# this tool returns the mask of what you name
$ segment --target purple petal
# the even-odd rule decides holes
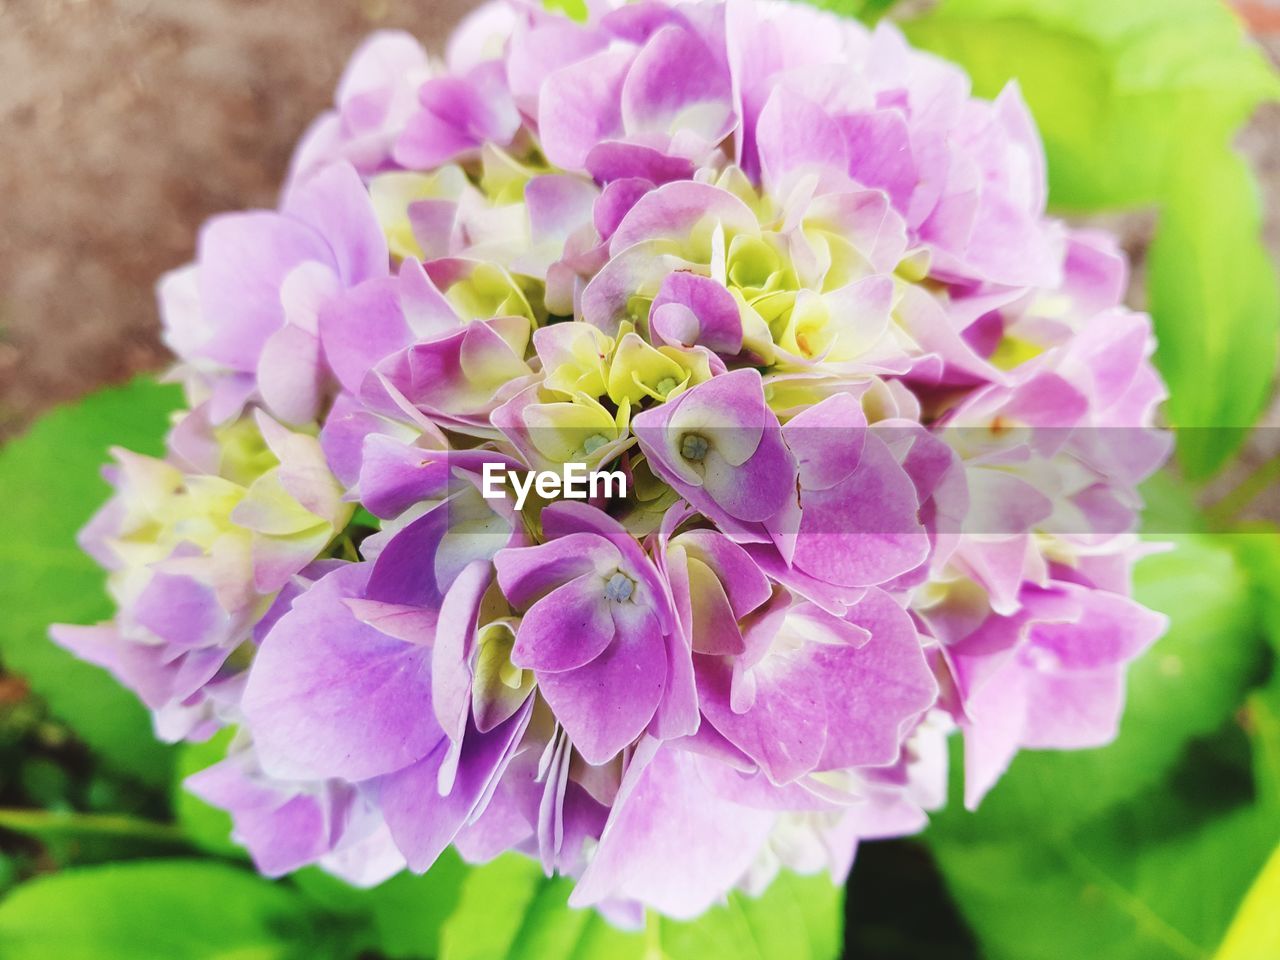
[[[693,32],[678,26],[669,26],[660,30],[651,37],[636,57],[621,90],[621,110],[624,125],[629,135],[651,133],[688,135],[694,133],[711,146],[723,138],[733,126],[729,79],[714,61],[710,50]]]
[[[389,270],[389,256],[386,239],[364,184],[355,169],[348,163],[334,163],[301,183],[292,185],[283,203],[282,212],[310,226],[327,242],[331,252],[331,262],[345,285],[353,286],[367,280],[386,276]]]
[[[345,291],[325,305],[320,314],[319,327],[326,360],[343,387],[353,393],[358,393],[369,370],[381,360],[411,343],[412,335],[400,305],[399,284],[391,278],[381,278]]]
[[[815,661],[824,674],[827,692],[829,733],[821,761],[820,769],[886,765],[898,759],[904,735],[913,721],[936,701],[939,687],[923,655],[919,637],[908,614],[885,592],[874,589],[845,616],[849,622],[871,634],[869,642],[857,648],[825,644],[815,646]]]
[[[641,629],[620,633],[602,654],[583,667],[560,673],[537,674],[539,689],[586,762],[595,766],[607,762],[638,737],[652,719],[663,694],[667,664],[662,633],[654,616],[640,620]]]
[[[571,896],[571,905],[584,906],[615,898],[637,898],[670,916],[690,920],[706,910],[743,876],[762,848],[774,823],[775,813],[740,806],[715,795],[702,780],[694,754],[646,740],[633,757],[591,863]]]
[[[381,810],[397,846],[414,872],[425,872],[450,843],[464,824],[480,815],[528,723],[532,707],[532,699],[527,706],[509,721],[488,734],[467,731],[452,788],[445,797],[439,794],[440,771],[446,755],[448,741],[442,738],[433,751],[414,764],[380,779],[375,785]]]
[[[848,166],[848,152],[844,136],[835,121],[816,104],[782,86],[778,86],[770,97],[759,117],[756,136],[764,182],[772,189],[779,189],[791,174],[800,171],[816,171],[843,175]]]
[[[415,504],[446,496],[451,475],[449,458],[446,452],[425,450],[392,437],[380,434],[370,434],[362,446],[362,462],[358,485],[360,502],[374,515],[384,519],[394,518]]]
[[[521,620],[511,656],[513,664],[522,668],[551,673],[579,668],[597,658],[615,638],[615,624],[604,592],[605,580],[592,571],[555,589],[533,605]]]
[[[633,58],[633,54],[620,50],[606,50],[593,56],[561,68],[545,80],[539,93],[538,126],[544,152],[551,163],[565,170],[582,170],[587,157],[595,145],[620,133],[622,127],[621,100],[622,85]]]
[[[508,600],[518,609],[526,609],[553,589],[569,581],[588,574],[610,574],[617,569],[622,556],[617,548],[607,540],[591,533],[569,534],[537,546],[509,548],[499,551],[494,558],[499,584]]]
[[[282,779],[311,780],[335,777],[356,781],[401,769],[426,755],[444,736],[430,707],[430,648],[404,643],[359,622],[342,599],[361,596],[370,573],[370,564],[351,564],[326,576],[299,598],[260,645],[241,704],[264,770]]]
[[[653,302],[650,323],[655,336],[670,344],[688,346],[700,344],[715,352],[731,357],[742,350],[743,334],[740,310],[732,295],[722,284],[709,278],[686,272],[676,272],[667,276],[658,295]]]
[[[929,540],[917,517],[918,504],[914,485],[881,439],[868,433],[857,469],[847,479],[827,490],[802,490],[801,495],[802,518],[793,561],[801,571],[832,583],[854,586],[882,583],[919,565],[929,555]]]
[[[308,261],[332,263],[332,254],[325,240],[307,225],[275,213],[258,211],[213,217],[201,231],[198,247],[200,298],[212,337],[201,348],[205,356],[239,371],[255,371],[260,353],[268,337],[284,324],[284,308],[279,294],[286,277],[295,267]]]

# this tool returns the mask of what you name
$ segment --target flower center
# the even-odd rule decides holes
[[[667,377],[660,380],[656,387],[656,391],[664,397],[676,388],[677,384],[675,378]]]
[[[682,436],[680,449],[681,455],[685,460],[699,462],[703,460],[710,448],[710,443],[704,436],[694,433],[689,433]]]
[[[595,434],[588,437],[583,444],[583,450],[588,455],[592,454],[609,443],[609,439],[602,434]]]
[[[630,598],[634,589],[634,582],[627,576],[621,572],[615,572],[605,585],[605,599],[615,602],[624,602]]]

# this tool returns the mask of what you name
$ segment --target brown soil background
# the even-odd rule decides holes
[[[293,144],[312,118],[328,105],[343,64],[365,34],[380,27],[407,28],[435,50],[474,0],[0,0],[0,438],[18,432],[46,407],[166,363],[152,290],[159,274],[190,259],[199,223],[216,211],[273,204]],[[1280,212],[1280,108],[1266,108],[1241,140],[1263,176],[1269,211]],[[1139,260],[1151,218],[1139,217],[1116,221]],[[1280,249],[1280,232],[1274,214],[1268,228],[1274,249]],[[1260,18],[1254,21],[1267,32],[1280,28]]]
[[[39,410],[165,363],[152,287],[159,274],[192,258],[198,225],[217,211],[274,204],[292,146],[311,120],[328,106],[345,61],[367,32],[384,26],[408,29],[438,52],[452,26],[475,4],[468,0],[0,0],[0,437],[21,430]]]

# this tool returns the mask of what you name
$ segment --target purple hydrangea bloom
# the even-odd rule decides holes
[[[55,628],[55,638],[136,690],[171,740],[236,728],[226,759],[189,779],[191,790],[232,814],[236,837],[269,875],[316,863],[359,885],[429,867],[449,844],[476,863],[514,849],[577,881],[572,900],[623,924],[642,923],[645,909],[691,918],[737,889],[760,890],[781,868],[846,876],[860,840],[914,833],[946,799],[946,738],[965,738],[965,803],[976,805],[1020,749],[1081,749],[1109,741],[1122,714],[1125,667],[1160,635],[1165,621],[1129,597],[1140,483],[1168,457],[1168,439],[1152,429],[1162,397],[1149,318],[1122,306],[1127,267],[1110,239],[1045,217],[1045,158],[1016,86],[989,102],[974,98],[960,69],[910,48],[893,26],[865,27],[806,7],[755,0],[594,0],[583,23],[513,0],[477,10],[436,65],[408,35],[379,33],[357,52],[334,101],[300,144],[280,209],[215,217],[202,233],[197,262],[161,282],[161,308],[190,403],[159,461],[117,451],[112,497],[81,538],[107,571],[118,615],[107,625]],[[613,478],[574,493],[575,468]]]

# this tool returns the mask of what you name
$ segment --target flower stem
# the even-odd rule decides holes
[[[188,840],[184,832],[176,825],[145,820],[118,814],[96,814],[25,809],[0,808],[0,828],[23,834],[71,834],[138,839],[161,843],[173,843],[186,844]]]
[[[1256,467],[1237,485],[1205,511],[1211,530],[1223,529],[1233,524],[1255,499],[1280,480],[1280,454],[1276,454]]]

